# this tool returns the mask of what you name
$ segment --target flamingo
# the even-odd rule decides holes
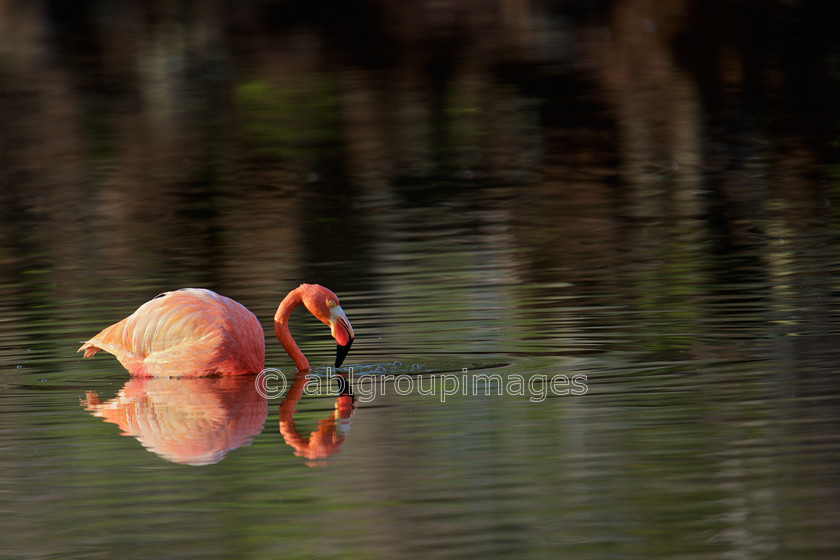
[[[181,376],[234,375],[261,372],[265,366],[265,334],[257,317],[240,303],[207,289],[186,288],[162,294],[140,306],[133,314],[103,330],[78,348],[89,359],[100,349],[113,354],[132,376]],[[300,372],[309,371],[309,362],[291,336],[288,324],[289,317],[294,308],[302,303],[317,319],[330,326],[332,336],[337,341],[336,368],[340,366],[347,354],[354,339],[354,331],[335,294],[325,287],[315,284],[301,284],[281,301],[274,318],[276,336]]]

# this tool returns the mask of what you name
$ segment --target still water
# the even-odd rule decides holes
[[[0,3],[0,556],[14,558],[835,558],[840,547],[840,393],[835,375],[840,353],[840,162],[838,155],[838,43],[812,2],[620,2],[426,2],[312,9],[295,2],[206,3],[199,7],[101,1],[70,12],[54,2]],[[131,379],[110,354],[84,361],[75,350],[88,338],[160,292],[187,286],[210,288],[245,304],[267,330],[267,377]],[[300,309],[292,315],[291,330],[313,366],[309,377],[299,376],[273,335],[272,315],[283,296],[301,282],[321,282],[338,294],[358,337],[338,377],[330,369],[335,345],[324,326]]]

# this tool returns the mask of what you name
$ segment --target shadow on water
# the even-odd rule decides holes
[[[309,382],[319,380],[306,375],[297,374],[279,407],[279,430],[286,444],[293,448],[295,455],[306,458],[309,466],[324,466],[331,455],[340,452],[350,429],[356,407],[352,389],[345,375],[337,375],[331,379],[337,381],[335,407],[334,412],[326,418],[318,421],[316,430],[306,436],[299,432],[294,420],[295,409],[300,401]],[[319,386],[316,394],[322,393]]]
[[[276,399],[275,391],[279,390],[273,383],[270,392],[265,374],[217,377],[131,377],[114,398],[103,401],[95,391],[87,391],[81,405],[91,414],[119,427],[121,435],[134,437],[149,451],[170,462],[197,466],[212,465],[224,459],[231,451],[247,445],[262,432],[267,416],[269,395]],[[316,430],[307,436],[299,433],[294,420],[295,410],[304,394],[322,396],[330,394],[330,390],[323,386],[319,377],[299,373],[285,393],[279,408],[279,431],[287,445],[293,448],[295,454],[309,460],[308,465],[325,465],[328,457],[340,451],[349,430],[356,407],[347,376],[337,375],[327,380],[330,387],[336,382],[335,412],[327,418],[319,421]],[[284,377],[274,376],[272,382],[281,381],[284,389],[287,383]],[[307,389],[307,382],[314,382],[317,387]]]
[[[196,466],[212,465],[222,460],[233,450],[248,445],[262,432],[267,417],[269,399],[283,398],[279,408],[279,432],[297,456],[305,458],[308,466],[324,466],[330,456],[340,452],[350,429],[357,406],[356,395],[368,406],[380,395],[440,395],[441,400],[458,395],[525,394],[526,383],[532,399],[538,394],[541,401],[549,394],[541,385],[552,381],[533,377],[527,380],[494,372],[493,377],[480,373],[482,369],[497,370],[506,366],[497,364],[471,370],[465,367],[460,371],[430,371],[417,364],[407,370],[399,362],[351,368],[349,374],[328,372],[326,376],[307,373],[298,373],[290,384],[279,370],[267,370],[259,375],[190,377],[131,377],[113,398],[104,401],[96,391],[87,391],[81,405],[94,416],[118,426],[122,435],[134,437],[149,451],[170,462]],[[293,417],[303,396],[336,398],[332,415],[318,421],[316,429],[307,436],[299,431]]]
[[[252,376],[228,376],[219,378],[131,377],[113,399],[102,401],[96,392],[88,391],[81,405],[93,415],[118,426],[123,435],[135,437],[146,449],[171,462],[193,465],[210,465],[222,460],[230,451],[249,444],[262,430],[267,416],[267,399],[259,393]]]

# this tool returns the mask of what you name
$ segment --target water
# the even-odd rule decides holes
[[[669,3],[668,9],[630,0],[598,3],[473,5],[425,4],[314,11],[290,2],[182,10],[101,1],[69,14],[53,3],[2,6],[0,33],[0,536],[4,558],[207,558],[348,557],[371,558],[834,558],[840,546],[838,405],[840,228],[837,138],[837,40],[811,3]],[[85,361],[76,352],[80,343],[160,292],[189,285],[215,289],[254,310],[268,332],[266,396],[255,379],[133,379],[105,352]],[[358,336],[338,380],[330,370],[335,346],[323,324],[298,309],[291,329],[313,366],[311,379],[300,378],[273,335],[271,319],[284,294],[301,282],[320,282],[337,292]]]

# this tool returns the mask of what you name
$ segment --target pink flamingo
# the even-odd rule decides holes
[[[132,375],[149,376],[179,376],[232,375],[260,372],[265,366],[265,336],[261,324],[254,314],[236,301],[206,289],[186,288],[162,294],[140,306],[132,315],[105,329],[81,346],[85,358],[92,357],[99,349],[113,354]],[[335,294],[325,287],[314,284],[302,284],[283,299],[275,315],[275,334],[300,371],[309,371],[309,362],[290,335],[288,320],[293,309],[301,303],[319,320],[330,326],[332,335],[337,342],[336,369],[340,366],[347,354],[354,339],[354,332]]]

